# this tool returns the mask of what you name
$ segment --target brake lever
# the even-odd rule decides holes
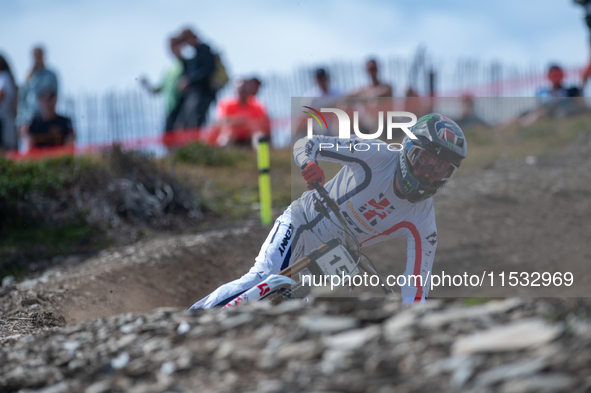
[[[317,194],[313,194],[312,196],[314,200],[314,207],[316,211],[328,218],[329,218],[329,212],[322,202],[316,195]]]

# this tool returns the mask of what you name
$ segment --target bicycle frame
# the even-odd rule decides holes
[[[297,287],[298,283],[292,278],[307,268],[314,274],[322,274],[320,267],[316,264],[316,260],[327,252],[341,246],[341,241],[335,238],[327,242],[306,256],[300,259],[277,274],[269,276],[266,280],[245,292],[227,304],[224,308],[232,307],[245,303],[258,301],[272,296],[282,291],[290,292],[290,288]],[[355,263],[357,268],[369,274],[376,275],[379,279],[379,285],[386,294],[394,293],[392,289],[386,284],[377,270],[371,263],[367,257],[360,252],[358,244],[352,235],[346,221],[341,213],[339,205],[329,195],[325,188],[317,182],[312,185],[320,197],[320,199],[314,194],[315,204],[315,209],[329,219],[331,218],[328,210],[324,204],[332,211],[339,222],[343,230],[344,244],[342,244],[351,257],[357,260]],[[275,297],[274,302],[280,302],[278,301]]]
[[[393,293],[392,289],[386,284],[377,270],[371,263],[368,258],[359,251],[353,251],[359,246],[353,238],[346,221],[340,210],[340,206],[331,198],[326,190],[319,182],[312,183],[312,185],[321,198],[321,200],[315,199],[315,208],[322,214],[329,218],[328,210],[324,209],[322,203],[325,203],[337,218],[343,230],[345,246],[350,254],[359,254],[357,255],[352,255],[358,259],[357,263],[359,268],[365,272],[377,275],[380,280],[380,286],[386,294]],[[292,277],[311,265],[314,261],[308,256],[306,256],[295,262],[279,273],[281,275]],[[329,247],[329,241],[317,250],[322,252]]]

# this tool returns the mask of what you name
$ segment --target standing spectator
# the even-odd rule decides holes
[[[178,37],[172,37],[169,42],[171,52],[175,58],[173,65],[164,75],[158,87],[152,87],[146,78],[141,79],[142,85],[150,92],[154,94],[162,93],[166,104],[166,122],[164,126],[164,131],[171,131],[178,116],[181,105],[181,96],[178,89],[179,81],[183,73],[183,64],[181,54],[181,47]]]
[[[591,39],[591,0],[574,0],[574,2],[584,7],[585,13],[585,21],[588,28],[590,32],[590,41]],[[582,77],[583,87],[590,76],[591,78],[591,44],[590,46],[590,60],[588,64],[583,73]]]
[[[563,85],[564,73],[563,69],[559,66],[555,64],[548,68],[547,78],[550,83],[550,87],[540,88],[536,93],[538,100],[539,106],[519,116],[518,123],[523,127],[530,125],[542,118],[559,118],[567,116],[575,115],[587,112],[587,107],[583,98],[581,98],[581,90],[576,86],[566,87]]]
[[[190,58],[182,60],[184,69],[183,74],[179,81],[179,89],[183,97],[183,102],[176,122],[174,128],[179,129],[200,127],[206,123],[206,116],[209,106],[216,96],[210,84],[210,78],[215,71],[215,60],[213,55],[209,46],[201,42],[195,34],[189,29],[185,29],[180,33],[179,40],[181,45],[187,45],[196,51],[195,55]]]
[[[455,122],[463,129],[467,129],[481,127],[487,127],[487,123],[476,114],[476,102],[474,96],[466,94],[461,97],[462,117]]]
[[[547,78],[550,83],[550,87],[538,90],[537,97],[540,97],[542,103],[547,102],[549,98],[564,97],[581,97],[581,92],[578,87],[574,86],[568,88],[563,85],[564,73],[563,69],[559,65],[553,64],[548,68]]]
[[[250,145],[255,149],[259,136],[270,136],[270,120],[266,110],[261,102],[255,97],[261,85],[259,78],[253,78],[249,79],[243,79],[236,82],[237,96],[233,98],[227,98],[219,101],[216,108],[216,114],[218,121],[212,130],[208,137],[208,143],[219,146],[225,146],[229,144],[234,144],[246,146]]]
[[[330,77],[327,71],[323,68],[317,68],[315,71],[315,78],[316,86],[311,90],[305,94],[305,97],[339,97],[343,95],[337,90],[331,88],[330,83]]]
[[[56,112],[57,94],[53,86],[48,86],[43,88],[38,92],[40,113],[34,117],[30,124],[25,131],[28,141],[28,147],[73,146],[75,137],[71,119],[57,114]]]
[[[172,130],[180,109],[181,104],[180,95],[178,88],[179,81],[183,73],[183,65],[180,48],[180,43],[178,37],[174,37],[169,39],[170,51],[175,57],[173,65],[165,74],[159,86],[157,87],[152,87],[146,78],[141,78],[141,84],[149,91],[154,94],[162,93],[165,99],[166,111],[165,133]]]
[[[18,146],[16,127],[16,119],[17,101],[18,89],[15,83],[13,75],[5,58],[0,54],[0,151],[5,150],[16,150]]]
[[[20,93],[19,114],[18,124],[21,125],[30,123],[34,117],[40,113],[38,97],[39,91],[44,88],[52,88],[57,95],[58,89],[58,83],[56,75],[54,72],[46,68],[44,57],[44,49],[38,46],[33,49],[33,58],[34,62],[33,67],[28,75],[24,86]]]
[[[352,104],[344,110],[352,117],[353,110],[357,110],[359,115],[359,127],[361,132],[368,133],[374,133],[378,129],[379,119],[379,112],[386,112],[393,109],[393,104],[392,100],[379,100],[379,98],[387,98],[393,96],[393,89],[391,85],[380,81],[379,76],[379,69],[377,61],[371,57],[366,63],[366,71],[370,79],[370,85],[348,95],[349,99],[344,102]],[[385,137],[386,133],[382,133],[382,137]]]
[[[329,74],[325,68],[317,68],[314,73],[315,81],[316,85],[312,89],[305,93],[304,97],[310,97],[310,99],[306,105],[314,108],[331,107],[335,107],[339,100],[339,99],[343,94],[339,91],[331,88]],[[294,140],[303,137],[306,133],[308,115],[302,115],[298,120],[295,127],[293,129],[294,135],[293,133]],[[334,128],[329,119],[327,134],[331,134],[331,131],[335,131]]]
[[[392,86],[386,83],[381,82],[378,77],[379,71],[378,65],[376,59],[370,58],[366,63],[366,71],[370,79],[370,85],[355,92],[349,95],[349,97],[369,98],[382,97],[393,97],[393,90]]]

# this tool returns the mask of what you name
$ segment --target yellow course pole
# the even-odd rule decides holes
[[[260,137],[257,152],[257,159],[259,174],[259,187],[261,220],[263,225],[268,225],[272,223],[272,211],[271,188],[270,176],[269,172],[270,168],[270,164],[269,143],[267,137]]]

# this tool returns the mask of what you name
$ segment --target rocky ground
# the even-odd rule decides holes
[[[403,306],[396,300],[320,298],[309,304],[293,301],[274,307],[262,303],[230,311],[192,312],[164,309],[142,314],[127,313],[43,332],[24,338],[7,338],[0,349],[0,387],[1,391],[80,392],[367,392],[584,392],[591,391],[591,321],[578,315],[590,303],[509,299],[468,307],[456,302],[433,301],[421,306]]]
[[[269,229],[252,222],[209,232],[147,239],[125,246],[113,247],[91,258],[69,257],[52,269],[18,282],[6,280],[0,290],[0,391],[87,392],[133,391],[138,392],[256,391],[261,392],[417,392],[429,391],[591,392],[591,312],[588,289],[591,279],[587,266],[591,252],[587,242],[591,233],[591,148],[586,142],[546,158],[501,162],[486,170],[459,176],[435,198],[439,236],[435,271],[480,273],[485,270],[550,271],[574,271],[576,285],[570,288],[509,288],[435,289],[426,305],[403,307],[397,299],[319,297],[310,303],[289,302],[271,309],[263,304],[233,311],[185,312],[186,308],[220,284],[243,274],[251,265]],[[393,242],[365,250],[385,274],[399,274],[405,257],[405,243]],[[522,296],[477,305],[450,297],[491,297]]]

